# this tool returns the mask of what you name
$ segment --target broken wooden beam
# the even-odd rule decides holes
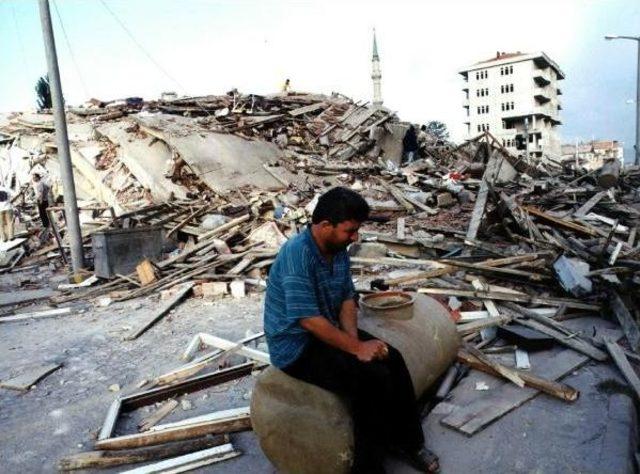
[[[508,369],[516,373],[524,382],[526,386],[539,390],[564,401],[571,402],[575,401],[579,396],[579,391],[565,384],[545,379],[537,376],[529,372],[513,369]],[[473,355],[461,349],[458,353],[458,360],[470,366],[475,369],[488,373],[495,376],[500,376],[502,375],[489,365],[488,365]]]
[[[194,286],[196,282],[189,282],[184,284],[179,288],[174,296],[158,311],[147,321],[140,326],[135,332],[125,338],[127,340],[133,340],[137,338],[155,324],[184,299]]]
[[[244,431],[251,428],[251,423],[248,406],[240,409],[227,410],[206,415],[206,419],[200,417],[184,420],[176,424],[155,426],[146,432],[99,440],[95,444],[96,449],[114,450],[134,448],[162,444],[168,442],[195,438],[209,434],[217,434]]]
[[[133,464],[169,458],[217,446],[228,443],[228,435],[208,436],[201,438],[160,445],[129,450],[107,451],[96,451],[84,452],[63,457],[57,462],[58,471],[68,471],[95,468],[107,468],[129,464]]]

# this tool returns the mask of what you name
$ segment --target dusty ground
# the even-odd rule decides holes
[[[112,304],[106,307],[90,308],[85,313],[27,322],[5,323],[1,325],[2,339],[0,346],[0,379],[5,379],[20,371],[22,367],[53,361],[63,362],[63,367],[47,377],[26,393],[0,389],[0,462],[4,473],[54,472],[57,459],[68,454],[92,449],[92,441],[103,422],[108,408],[117,394],[108,389],[116,383],[124,393],[133,392],[139,382],[181,365],[180,356],[193,336],[199,332],[206,332],[232,340],[242,339],[250,331],[254,333],[262,330],[262,295],[252,295],[239,301],[227,298],[212,303],[191,297],[171,314],[135,341],[123,341],[122,337],[146,318],[159,305],[157,297]],[[173,421],[217,410],[248,405],[253,380],[248,378],[184,396],[194,406],[189,412],[177,407],[165,421]],[[251,433],[233,436],[234,444],[245,451],[245,456],[224,463],[226,472],[272,472],[269,464],[261,454]],[[23,273],[0,278],[0,306],[19,297],[16,286]],[[135,422],[153,411],[143,408],[125,417],[117,426],[117,433],[132,433]],[[40,272],[26,275],[33,280],[50,278]],[[52,279],[51,284],[55,285],[59,279]]]
[[[262,330],[262,294],[254,294],[238,300],[227,298],[211,302],[192,297],[135,341],[124,341],[123,337],[145,320],[160,303],[158,296],[95,308],[87,302],[80,303],[82,313],[46,319],[0,324],[0,381],[12,376],[25,367],[55,361],[63,363],[63,367],[47,377],[26,393],[0,389],[0,473],[26,473],[55,472],[56,460],[65,455],[90,450],[111,403],[117,395],[108,388],[117,383],[122,394],[137,391],[137,384],[181,365],[180,356],[193,336],[199,332],[207,332],[233,341]],[[627,394],[605,394],[598,385],[609,379],[622,380],[612,365],[590,364],[573,373],[566,381],[581,391],[579,402],[569,405],[541,395],[471,439],[442,427],[436,410],[423,421],[428,445],[440,455],[444,472],[523,472],[557,473],[564,472],[634,472],[636,413],[632,399]],[[178,407],[163,421],[170,422],[219,410],[249,405],[253,377],[246,378],[184,396],[193,407],[188,410]],[[7,304],[24,299],[48,295],[64,278],[52,275],[45,269],[0,276],[0,313],[5,314],[10,308]],[[261,452],[253,432],[232,435],[232,443],[245,453],[238,458],[203,468],[193,472],[246,473],[273,473],[274,469]],[[135,433],[137,421],[153,412],[154,406],[121,416],[115,434]],[[483,374],[473,372],[454,392],[454,397],[473,397],[476,380],[498,383]],[[393,474],[416,473],[410,467],[391,459],[387,466]],[[138,465],[94,472],[119,472]],[[611,323],[593,321],[611,328]],[[260,349],[267,350],[262,339]]]

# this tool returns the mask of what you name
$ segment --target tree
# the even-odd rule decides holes
[[[35,89],[37,96],[37,102],[38,108],[41,112],[44,109],[48,109],[52,108],[52,101],[49,80],[48,75],[44,75],[38,79],[36,84]]]
[[[427,132],[429,133],[441,141],[449,141],[449,133],[445,124],[441,122],[437,121],[431,121],[426,124]]]

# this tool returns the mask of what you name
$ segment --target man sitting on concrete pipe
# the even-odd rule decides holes
[[[352,473],[383,473],[383,454],[388,450],[400,455],[423,472],[437,472],[438,458],[424,447],[424,439],[412,381],[401,354],[394,348],[357,328],[357,313],[356,294],[351,275],[347,247],[358,239],[359,227],[369,216],[369,206],[359,194],[346,188],[336,187],[321,196],[313,212],[311,225],[283,246],[270,270],[265,302],[264,325],[272,363],[289,375],[333,392],[347,399],[351,408],[354,427],[355,452]]]

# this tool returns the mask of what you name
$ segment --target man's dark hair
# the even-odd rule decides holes
[[[368,204],[363,197],[354,191],[343,187],[335,187],[324,194],[320,197],[312,215],[312,223],[317,224],[323,221],[328,221],[334,226],[341,222],[349,220],[354,220],[360,222],[364,222],[368,217],[370,209]]]

